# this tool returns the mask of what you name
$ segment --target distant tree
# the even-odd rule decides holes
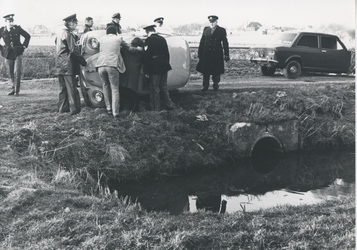
[[[352,30],[348,30],[345,32],[347,32],[351,39],[355,39],[355,31],[353,28]]]
[[[200,32],[201,32],[205,25],[201,23],[190,23],[192,24],[187,24],[178,26],[173,28],[173,30],[177,33],[179,33],[183,35],[195,35]]]

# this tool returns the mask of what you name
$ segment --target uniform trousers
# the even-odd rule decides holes
[[[76,82],[75,75],[58,75],[59,83],[59,99],[58,108],[60,113],[68,112],[72,115],[79,113],[81,110],[80,97],[77,89],[76,88]]]
[[[21,75],[23,55],[18,55],[14,60],[6,59],[5,60],[8,70],[8,74],[10,78],[10,81],[14,90],[15,93],[19,93],[20,89]]]
[[[169,96],[167,85],[167,77],[168,75],[166,71],[165,73],[159,74],[154,74],[150,75],[150,106],[152,111],[160,111],[161,107],[161,100],[166,107],[167,108],[172,109],[174,105]]]
[[[120,104],[119,79],[119,72],[117,68],[113,67],[104,66],[98,68],[98,72],[101,79],[103,83],[103,92],[105,100],[106,108],[109,112],[111,109],[114,116],[119,116]]]
[[[216,75],[212,75],[213,87],[214,89],[218,89],[218,84],[220,81],[220,74]],[[209,86],[210,74],[203,74],[203,87],[207,89],[208,89]]]

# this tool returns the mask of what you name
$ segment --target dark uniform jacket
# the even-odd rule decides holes
[[[22,55],[22,54],[24,50],[24,46],[28,47],[31,35],[24,30],[18,25],[14,25],[10,30],[9,32],[6,27],[1,27],[0,30],[0,39],[3,38],[5,45],[6,46],[0,46],[0,51],[2,52],[2,56],[6,58],[6,59],[15,60],[17,56]],[[22,35],[25,39],[23,43],[21,43],[20,38]]]
[[[149,37],[145,40],[144,47],[144,61],[143,65],[145,74],[161,74],[166,72],[172,69],[170,63],[170,57],[167,43],[164,37],[154,33]]]
[[[56,70],[58,75],[76,75],[76,71],[78,70],[75,66],[75,65],[70,56],[70,52],[78,52],[78,46],[76,46],[78,39],[77,35],[76,35],[69,31],[67,27],[63,27],[63,29],[59,32],[56,35],[55,43],[56,47],[56,55],[55,59],[56,63]]]
[[[201,73],[213,75],[222,74],[224,73],[224,59],[222,55],[229,56],[229,47],[226,32],[224,28],[218,26],[217,25],[212,35],[211,32],[212,28],[208,26],[204,28],[202,36],[200,42],[198,50],[199,61],[196,70]]]
[[[106,29],[111,26],[116,28],[118,34],[119,34],[123,33],[121,32],[121,28],[120,24],[117,23],[113,21],[112,22],[107,24],[106,27]]]
[[[91,31],[92,31],[91,27],[87,25],[85,25],[85,28],[83,32],[84,33]]]

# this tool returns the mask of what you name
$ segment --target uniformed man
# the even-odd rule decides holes
[[[85,22],[85,28],[83,33],[90,32],[88,31],[92,31],[93,22],[93,18],[91,17],[86,17]]]
[[[172,69],[170,63],[170,56],[167,43],[164,37],[157,34],[155,30],[155,25],[150,25],[143,28],[147,32],[147,37],[144,44],[144,60],[143,65],[144,73],[150,80],[150,102],[151,110],[156,111],[160,111],[161,107],[161,100],[167,109],[173,109],[174,105],[169,96],[167,85],[168,70],[169,71]]]
[[[121,31],[121,27],[120,23],[121,17],[120,13],[116,13],[114,14],[113,14],[112,18],[112,22],[107,24],[106,29],[111,26],[114,26],[116,29],[118,34],[119,34],[123,33]]]
[[[63,113],[68,112],[72,115],[78,114],[81,110],[81,106],[79,93],[76,87],[76,74],[74,64],[70,56],[70,52],[78,52],[79,50],[77,43],[78,37],[74,32],[76,29],[78,21],[75,13],[63,19],[64,23],[63,29],[59,31],[56,35],[55,43],[56,47],[56,55],[55,59],[59,85],[59,96],[58,109],[59,113]]]
[[[155,19],[154,22],[156,26],[156,29],[158,27],[162,27],[163,26],[163,22],[164,18],[163,17],[159,17]]]
[[[18,25],[14,25],[14,14],[10,14],[5,16],[4,17],[6,26],[0,28],[0,38],[3,38],[5,45],[3,46],[0,45],[0,49],[5,60],[8,69],[8,73],[13,90],[7,95],[18,95],[20,91],[20,87],[22,66],[23,52],[28,47],[31,35],[24,30]],[[20,40],[21,36],[25,38],[22,44]]]
[[[229,48],[226,31],[224,28],[218,26],[217,23],[218,17],[214,15],[211,15],[207,17],[211,25],[204,28],[202,36],[200,40],[198,51],[198,55],[199,61],[196,70],[203,74],[203,86],[202,91],[208,90],[209,85],[210,75],[212,75],[213,85],[214,90],[219,90],[220,75],[224,73],[224,61],[229,61]]]
[[[173,29],[169,27],[164,26],[163,23],[164,18],[163,17],[159,17],[155,19],[154,22],[156,26],[155,29],[157,33],[166,34],[170,34],[174,33]]]

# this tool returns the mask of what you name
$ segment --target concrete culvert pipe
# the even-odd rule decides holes
[[[264,133],[266,134],[260,136],[255,140],[250,149],[249,154],[253,168],[258,172],[263,173],[267,173],[271,172],[278,167],[282,163],[283,159],[284,147],[280,140],[273,135],[269,133]]]

